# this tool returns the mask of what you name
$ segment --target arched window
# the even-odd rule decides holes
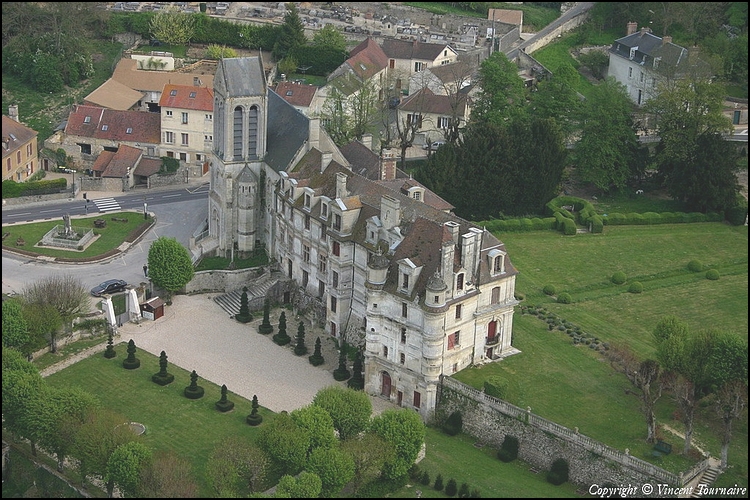
[[[242,158],[243,148],[243,109],[239,106],[234,109],[233,126],[233,153],[234,159]]]
[[[457,275],[456,288],[458,290],[463,290],[464,286],[464,275],[465,274],[461,273]]]
[[[258,158],[257,146],[258,140],[258,106],[252,106],[248,113],[248,156],[253,159]]]

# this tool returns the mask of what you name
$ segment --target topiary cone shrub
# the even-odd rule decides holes
[[[241,297],[241,303],[239,312],[235,316],[236,320],[242,323],[247,323],[252,320],[252,316],[249,311],[248,297],[247,292],[248,288],[243,286],[243,291]]]
[[[195,370],[193,370],[190,376],[191,382],[189,386],[185,388],[184,393],[185,397],[189,399],[197,399],[201,398],[204,394],[204,388],[197,385],[198,376]]]
[[[321,344],[320,337],[317,337],[315,344],[314,353],[308,358],[310,363],[314,366],[318,366],[324,363],[324,359],[321,353]]]
[[[351,378],[348,380],[347,385],[350,388],[356,390],[364,390],[363,361],[363,356],[361,352],[362,351],[358,351],[355,357],[352,370],[353,374]]]
[[[623,271],[619,271],[614,273],[611,277],[611,282],[617,285],[619,285],[623,284],[627,281],[627,277],[625,273]]]
[[[270,302],[267,297],[264,302],[263,319],[261,324],[258,328],[258,332],[265,335],[269,334],[273,331],[273,327],[270,322],[269,315],[270,317]]]
[[[128,356],[123,362],[123,367],[126,369],[135,369],[139,368],[140,364],[140,360],[135,357],[136,347],[133,339],[130,339],[127,349]]]
[[[221,397],[219,401],[215,403],[216,408],[221,412],[228,412],[234,408],[234,403],[227,399],[227,388],[225,384],[221,388]]]
[[[108,359],[114,358],[117,354],[113,346],[113,335],[111,331],[110,332],[108,336],[108,340],[106,349],[104,353],[104,357]]]
[[[279,322],[278,333],[273,335],[272,340],[277,344],[281,346],[286,345],[290,343],[291,339],[286,332],[286,318],[285,313],[283,310],[280,315]]]
[[[636,294],[642,293],[643,289],[643,287],[642,283],[638,281],[634,281],[629,285],[628,292]]]
[[[435,480],[434,485],[434,489],[437,491],[442,491],[444,488],[444,483],[442,475],[439,472]]]
[[[498,451],[498,458],[502,461],[507,463],[515,460],[518,456],[519,442],[517,438],[510,435],[506,435],[500,449]]]
[[[445,494],[450,497],[451,497],[455,496],[458,490],[457,483],[455,479],[452,478],[448,480],[445,490]]]
[[[552,464],[551,468],[546,477],[547,481],[554,485],[560,485],[568,481],[569,477],[569,466],[567,461],[562,458],[557,458]]]
[[[304,355],[308,353],[308,349],[304,342],[305,334],[305,329],[304,324],[301,320],[298,326],[298,330],[296,338],[296,344],[294,348],[294,354],[298,356]]]
[[[251,414],[246,417],[246,421],[249,425],[253,426],[257,426],[262,422],[263,418],[258,412],[259,405],[258,402],[257,395],[254,395],[252,401],[252,407]]]
[[[174,381],[174,375],[167,372],[167,368],[168,364],[167,357],[165,351],[161,351],[159,362],[160,367],[160,371],[152,376],[152,381],[162,386],[167,385]]]
[[[333,376],[335,380],[339,381],[343,381],[349,379],[351,375],[346,366],[346,344],[343,340],[339,353],[339,364],[337,369],[333,371]]]
[[[718,280],[720,276],[718,270],[714,269],[708,269],[710,270],[706,271],[705,277],[710,280]]]

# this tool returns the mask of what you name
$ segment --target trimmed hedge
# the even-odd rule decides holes
[[[628,291],[635,294],[642,293],[643,289],[643,287],[642,283],[638,281],[633,281],[629,286]]]
[[[706,271],[705,277],[710,280],[718,280],[720,276],[718,270],[714,269],[708,269],[710,270]]]
[[[544,286],[543,291],[544,294],[551,296],[551,295],[555,295],[556,291],[556,289],[554,285],[549,284]]]
[[[696,259],[692,259],[688,264],[688,269],[693,272],[700,272],[704,270],[704,266],[702,262]]]
[[[29,181],[19,183],[9,179],[2,182],[2,199],[11,198],[59,193],[67,189],[67,178],[60,178],[52,180]]]
[[[572,302],[572,298],[570,294],[566,292],[563,292],[559,294],[557,298],[557,302],[563,304],[569,304]]]
[[[617,285],[621,285],[625,283],[627,281],[627,277],[625,273],[621,271],[616,271],[611,277],[611,282]]]

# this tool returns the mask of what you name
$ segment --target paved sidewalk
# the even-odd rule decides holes
[[[128,342],[132,337],[138,350],[144,350],[158,357],[163,349],[166,353],[170,363],[189,371],[195,370],[200,378],[219,385],[226,384],[228,390],[250,400],[256,394],[260,405],[275,412],[290,411],[309,405],[319,390],[332,385],[346,386],[346,382],[335,381],[331,372],[339,365],[333,339],[306,324],[305,342],[312,354],[316,338],[320,335],[325,363],[317,368],[308,362],[308,355],[295,356],[290,346],[277,346],[271,338],[277,327],[279,310],[274,311],[270,319],[274,329],[273,334],[263,335],[256,332],[263,313],[257,313],[251,323],[243,324],[233,319],[213,300],[213,294],[197,295],[179,295],[174,297],[172,306],[166,306],[164,316],[154,321],[144,319],[140,324],[128,323],[118,329],[118,342]],[[47,368],[42,374],[46,376],[86,357],[102,352],[106,348],[104,344],[82,352],[70,359]],[[380,398],[372,396],[373,414],[378,414],[385,409],[398,407]],[[297,331],[298,320],[287,310],[287,334],[294,339]]]

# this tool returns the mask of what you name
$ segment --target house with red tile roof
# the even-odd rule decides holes
[[[287,81],[281,81],[273,85],[272,90],[293,106],[299,111],[308,116],[317,116],[321,110],[311,106],[315,103],[319,105],[319,101],[314,100],[320,87],[313,85]]]
[[[22,182],[32,175],[39,167],[37,140],[38,133],[20,122],[18,114],[18,106],[13,105],[9,107],[9,116],[2,115],[2,147],[3,173],[2,180],[13,180],[17,182]]]
[[[143,150],[123,144],[119,146],[116,152],[104,151],[99,155],[91,168],[92,178],[98,180],[98,190],[107,191],[126,191],[138,184],[148,184],[148,179],[160,171],[162,162],[159,158],[149,158],[144,156]]]
[[[178,159],[185,164],[203,165],[207,160],[207,156],[211,150],[213,142],[213,89],[203,86],[168,84],[164,86],[159,103],[161,118],[161,140],[160,155]]]

